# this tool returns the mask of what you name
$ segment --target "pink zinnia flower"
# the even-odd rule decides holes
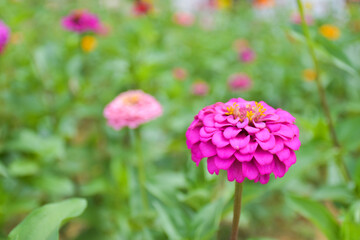
[[[100,22],[100,21],[96,15],[91,13],[86,10],[76,10],[70,13],[70,15],[66,16],[62,19],[62,25],[66,30],[79,33],[88,32],[93,32],[97,33],[98,31],[102,31],[104,27]]]
[[[186,133],[187,145],[192,154],[192,160],[198,165],[203,158],[207,158],[207,168],[210,174],[214,173],[218,174],[220,169],[227,171],[228,180],[231,181],[243,182],[245,178],[265,184],[269,181],[270,174],[273,173],[275,177],[281,178],[296,161],[296,157],[294,151],[298,150],[301,144],[298,138],[299,134],[299,128],[294,124],[295,119],[291,114],[281,109],[275,109],[263,102],[258,103],[253,101],[247,101],[241,98],[233,99],[226,103],[219,102],[213,105],[205,107],[195,117]]]
[[[194,21],[194,18],[192,14],[184,12],[177,12],[179,13],[175,13],[173,17],[173,21],[179,25],[188,27],[189,26],[193,25]]]
[[[198,81],[192,84],[192,90],[191,88],[192,94],[199,96],[204,96],[208,94],[209,90],[209,86],[206,82],[202,81]]]
[[[142,124],[154,119],[162,115],[162,107],[158,101],[151,95],[147,94],[140,90],[132,90],[122,93],[106,106],[104,110],[104,115],[107,120],[109,126],[113,127],[116,131],[126,126],[130,128],[135,128]]]
[[[10,34],[10,30],[5,23],[3,23],[0,19],[0,54],[2,53],[9,40]]]
[[[249,48],[246,48],[239,52],[239,56],[240,60],[247,63],[250,62],[254,61],[255,57],[255,53],[252,49],[248,47]]]
[[[243,73],[236,73],[238,74],[234,74],[229,77],[228,84],[230,88],[230,90],[235,91],[243,90],[247,90],[251,88],[252,84],[252,81],[249,76]]]
[[[137,16],[145,15],[149,13],[152,9],[152,4],[148,2],[146,2],[142,0],[138,0],[134,2],[133,9],[133,14]]]
[[[174,68],[173,71],[173,77],[178,80],[184,80],[187,76],[187,72],[184,68],[178,67],[176,68]]]
[[[301,17],[299,13],[296,13],[291,16],[291,22],[295,24],[301,24],[302,20],[301,22]],[[312,16],[308,15],[305,15],[305,21],[307,25],[313,25],[314,20],[313,20]]]

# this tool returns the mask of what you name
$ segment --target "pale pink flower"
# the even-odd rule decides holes
[[[177,12],[179,13],[175,13],[173,17],[173,21],[177,24],[183,26],[188,27],[192,25],[193,25],[194,21],[194,17],[191,13],[181,12]]]
[[[218,174],[220,170],[225,170],[229,181],[243,182],[246,178],[265,184],[269,181],[270,174],[274,174],[275,178],[284,176],[289,169],[296,161],[295,151],[299,149],[301,144],[299,140],[299,128],[294,124],[295,119],[291,114],[281,109],[275,109],[263,102],[258,103],[253,101],[247,101],[241,98],[235,98],[225,103],[219,102],[204,108],[195,116],[193,121],[186,132],[187,144],[188,148],[191,149],[191,158],[198,166],[203,158],[207,158],[207,168],[210,174],[214,173]]]
[[[244,49],[239,52],[239,57],[242,62],[248,63],[254,61],[256,56],[255,52],[249,47]]]
[[[300,14],[299,13],[295,13],[291,15],[291,22],[295,24],[300,24],[302,23]],[[311,15],[305,15],[305,21],[307,25],[313,25],[314,21],[314,20]]]
[[[234,74],[229,77],[228,84],[231,91],[247,90],[251,88],[252,84],[252,80],[251,79],[247,74],[241,73],[236,73],[238,74]]]
[[[2,53],[5,48],[5,47],[8,43],[10,38],[10,30],[7,26],[7,25],[0,20],[0,54]]]
[[[143,92],[142,90],[130,90],[122,93],[106,106],[104,110],[104,115],[107,120],[109,126],[113,127],[116,131],[126,126],[130,128],[136,128],[140,125],[156,118],[162,115],[162,107],[158,101],[152,96]]]
[[[192,94],[199,96],[204,96],[208,94],[209,90],[209,86],[206,82],[202,81],[197,81],[192,84],[192,88],[191,90]]]
[[[94,14],[86,10],[80,9],[79,10],[75,10],[70,13],[69,15],[64,17],[61,22],[64,29],[68,30],[69,31],[80,33],[88,32],[92,32],[96,33],[102,30],[104,27],[97,16]]]
[[[173,77],[178,80],[185,80],[188,74],[187,73],[186,69],[179,67],[175,68],[173,70]]]

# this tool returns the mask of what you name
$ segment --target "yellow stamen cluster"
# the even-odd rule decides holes
[[[138,103],[139,101],[139,96],[137,95],[133,95],[131,96],[125,97],[123,100],[125,104],[130,105],[134,105]]]
[[[234,118],[239,118],[239,119],[242,123],[247,117],[250,121],[254,120],[255,121],[259,120],[260,117],[265,115],[264,113],[266,110],[263,105],[257,102],[255,102],[255,106],[253,106],[249,104],[244,107],[238,107],[240,106],[236,103],[233,103],[233,105],[226,108],[228,112],[224,113],[228,116],[233,114]]]

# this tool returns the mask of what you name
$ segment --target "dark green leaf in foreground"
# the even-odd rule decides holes
[[[59,239],[59,230],[63,222],[68,219],[78,216],[83,212],[87,205],[86,200],[77,198],[73,198],[60,202],[56,203],[48,204],[35,210],[28,215],[24,220],[11,231],[9,235],[10,240],[55,240]]]

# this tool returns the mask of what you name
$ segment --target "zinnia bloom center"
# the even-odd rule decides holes
[[[232,106],[226,108],[228,112],[224,113],[228,116],[231,115],[235,118],[233,119],[239,118],[240,122],[243,122],[247,117],[249,121],[257,121],[261,118],[260,117],[266,115],[263,113],[267,110],[263,107],[263,105],[257,102],[255,102],[255,106],[248,104],[244,106],[240,106],[236,103],[234,102]]]
[[[131,106],[136,105],[139,101],[140,100],[139,95],[131,95],[133,96],[128,96],[123,99],[123,100],[126,105],[130,105]]]

